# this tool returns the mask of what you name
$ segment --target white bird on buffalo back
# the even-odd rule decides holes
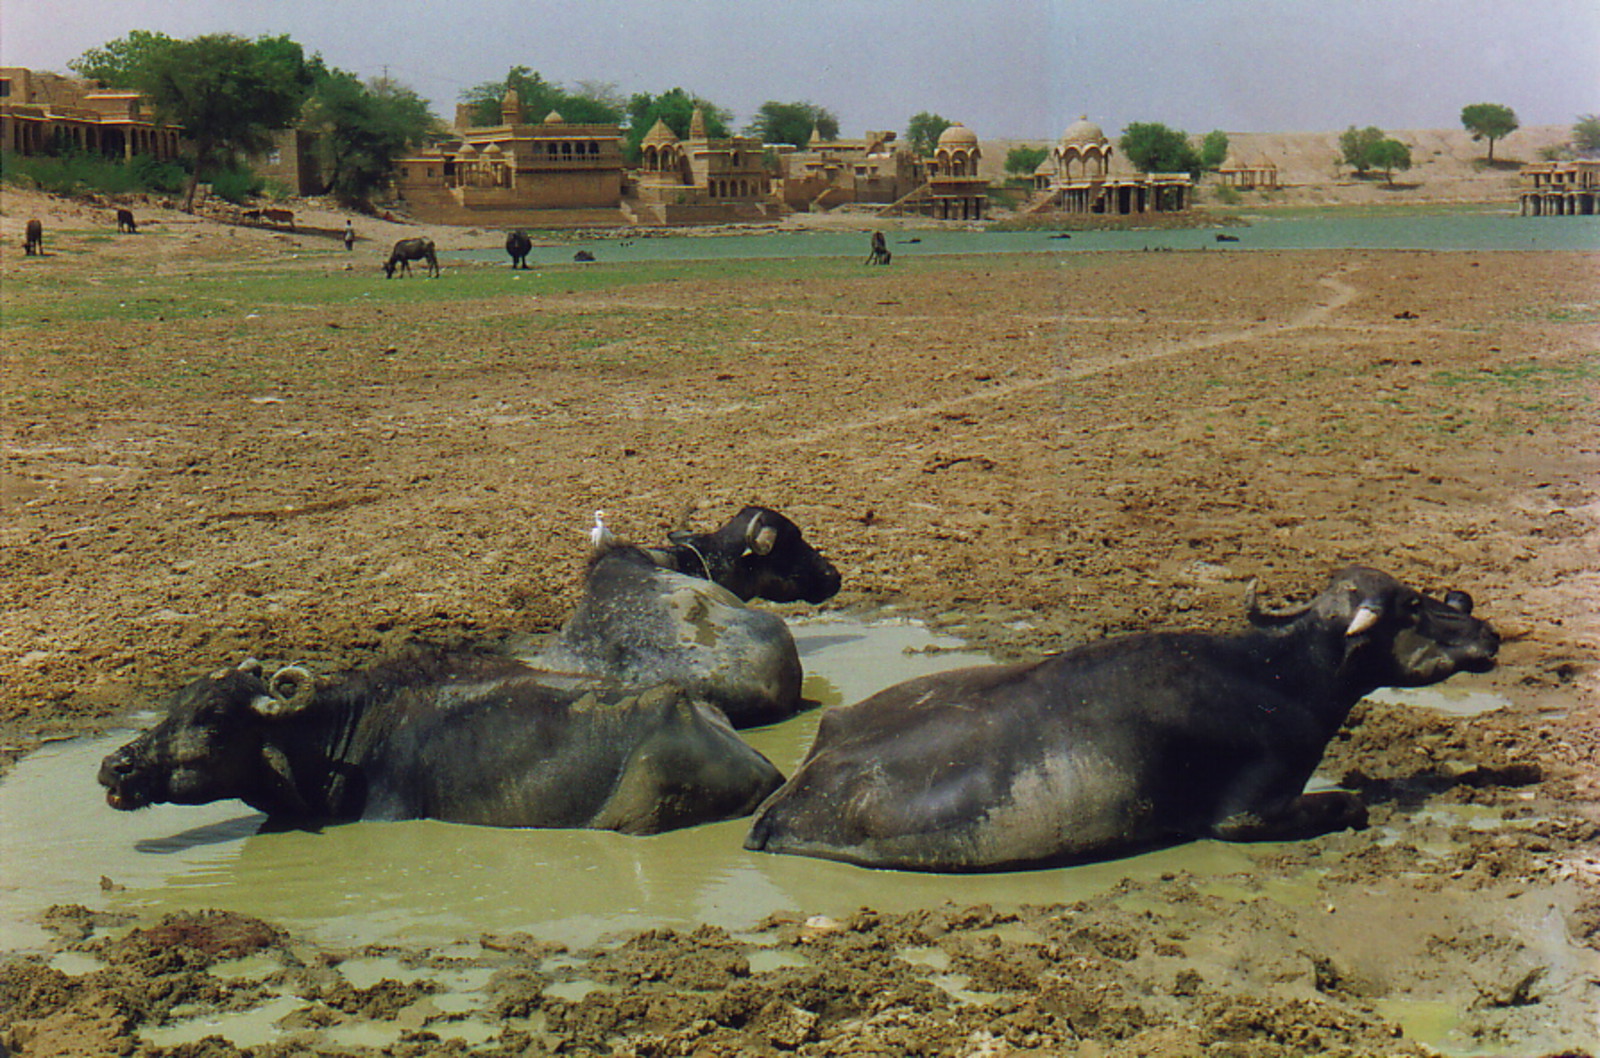
[[[618,540],[616,536],[603,520],[606,514],[605,510],[595,510],[594,515],[594,523],[589,535],[592,548],[596,553],[608,550],[617,544]]]

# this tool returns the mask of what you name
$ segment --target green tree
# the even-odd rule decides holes
[[[1401,141],[1391,138],[1384,138],[1372,146],[1367,156],[1371,166],[1384,171],[1386,182],[1391,183],[1394,170],[1409,170],[1413,164],[1409,147]]]
[[[1021,176],[1028,176],[1036,171],[1049,155],[1048,148],[1023,146],[1010,149],[1004,161],[1004,171]]]
[[[1600,115],[1590,114],[1580,116],[1572,128],[1571,132],[1573,149],[1585,154],[1600,152]]]
[[[1471,133],[1474,142],[1485,138],[1488,142],[1488,161],[1492,163],[1494,159],[1493,151],[1495,140],[1503,138],[1520,127],[1514,109],[1507,106],[1489,103],[1479,103],[1466,106],[1462,109],[1460,117],[1464,128]]]
[[[1386,138],[1382,130],[1374,126],[1358,129],[1352,125],[1338,137],[1342,161],[1363,174],[1375,166],[1371,154],[1374,147]]]
[[[365,85],[351,73],[335,70],[322,77],[302,113],[302,128],[318,134],[316,151],[332,192],[349,205],[364,205],[373,190],[388,182],[396,159],[408,149],[420,143],[437,120],[424,102],[414,91],[382,78]]]
[[[732,116],[726,109],[690,94],[679,86],[655,96],[648,93],[636,93],[630,97],[627,110],[628,126],[624,139],[624,153],[630,162],[636,162],[640,155],[640,143],[658,119],[682,140],[689,137],[693,113],[697,107],[702,111],[708,137],[715,139],[728,137]]]
[[[837,117],[827,109],[807,101],[786,103],[769,100],[761,106],[756,117],[745,130],[750,134],[759,137],[766,143],[773,144],[786,143],[802,149],[809,143],[814,132],[823,140],[835,140],[838,136],[839,125]]]
[[[1213,130],[1203,138],[1199,151],[1200,164],[1204,169],[1213,171],[1219,168],[1227,159],[1230,143],[1227,134],[1221,130]]]
[[[308,73],[302,61],[296,69],[278,38],[268,39],[266,46],[229,34],[205,35],[160,48],[139,65],[135,87],[150,97],[160,118],[182,126],[193,155],[194,167],[182,208],[191,211],[198,182],[216,172],[237,153],[257,153],[269,145],[271,130],[292,125],[306,97]]]
[[[927,157],[932,155],[940,135],[954,123],[939,115],[928,112],[919,112],[912,117],[908,124],[906,139],[911,150],[919,156]]]
[[[1128,124],[1119,140],[1119,146],[1126,158],[1139,170],[1145,172],[1186,172],[1196,176],[1201,168],[1200,157],[1189,141],[1187,134],[1158,123],[1136,123]]]
[[[559,112],[565,121],[582,124],[620,124],[624,115],[623,104],[615,97],[614,86],[595,83],[580,84],[578,91],[568,91],[558,84],[546,81],[539,73],[526,66],[517,65],[510,68],[505,79],[476,85],[462,93],[462,101],[472,106],[471,119],[475,125],[489,126],[502,124],[502,102],[508,90],[515,90],[528,120],[537,124],[552,112]]]
[[[68,67],[82,77],[98,81],[107,87],[120,89],[135,88],[140,82],[141,72],[152,58],[179,42],[163,34],[141,30],[132,30],[126,37],[111,41],[101,47],[89,49],[77,58],[68,62]]]

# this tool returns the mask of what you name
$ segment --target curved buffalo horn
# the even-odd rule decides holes
[[[762,525],[758,514],[748,525],[746,531],[746,549],[745,554],[754,554],[764,556],[771,553],[776,544],[778,533],[775,527]]]
[[[1379,620],[1381,615],[1379,611],[1373,604],[1364,602],[1357,609],[1345,631],[1345,637],[1352,637],[1363,633],[1371,629]]]
[[[277,670],[267,682],[267,695],[256,699],[253,705],[257,712],[271,716],[284,716],[300,711],[310,704],[316,694],[315,679],[307,669],[298,665],[288,665]]]
[[[1274,625],[1289,622],[1306,613],[1311,607],[1311,603],[1276,610],[1265,607],[1259,602],[1259,578],[1252,578],[1247,593],[1247,620],[1254,625]]]

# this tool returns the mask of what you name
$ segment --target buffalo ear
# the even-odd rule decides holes
[[[307,669],[297,665],[290,665],[279,669],[268,681],[266,694],[256,696],[251,703],[252,710],[264,718],[276,719],[300,713],[311,704],[316,694],[315,679]]]

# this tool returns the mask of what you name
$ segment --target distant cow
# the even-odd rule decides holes
[[[1460,672],[1492,669],[1499,639],[1486,623],[1471,616],[1471,597],[1452,591],[1441,601],[1420,594],[1376,570],[1352,566],[1304,608],[1273,615],[1251,606],[1252,630],[1241,635],[1153,634],[1113,638],[1032,663],[977,667],[915,679],[825,714],[802,767],[757,813],[746,848],[840,860],[873,867],[952,872],[1006,869],[1101,858],[1200,836],[1235,841],[1298,839],[1366,823],[1366,808],[1354,793],[1302,791],[1354,703],[1381,686],[1427,686]]]
[[[201,804],[236,797],[282,824],[425,818],[490,826],[588,828],[647,834],[749,814],[782,780],[779,772],[732,731],[720,713],[675,687],[662,686],[640,693],[562,691],[537,682],[527,668],[512,659],[484,654],[435,654],[317,680],[299,666],[281,669],[268,679],[256,661],[220,669],[178,691],[160,724],[105,758],[98,775],[111,807],[128,811],[154,803]]]
[[[513,269],[527,269],[526,259],[532,248],[532,242],[528,235],[523,230],[515,230],[508,233],[505,243],[505,249],[511,259]]]
[[[42,234],[43,230],[42,223],[37,219],[30,219],[26,224],[24,245],[25,255],[43,255]]]
[[[800,710],[801,665],[793,638],[780,616],[743,605],[749,599],[822,602],[837,593],[841,579],[832,565],[807,542],[793,522],[774,510],[746,507],[719,530],[706,534],[677,533],[668,547],[609,546],[590,563],[578,607],[549,644],[541,650],[520,655],[540,669],[602,677],[632,687],[672,680],[722,709],[736,728],[785,720]]]
[[[892,261],[892,256],[887,246],[886,239],[882,232],[874,232],[871,237],[870,244],[870,253],[865,263],[869,265],[887,265]]]
[[[404,276],[409,276],[410,262],[420,260],[426,262],[430,275],[436,277],[440,275],[440,271],[434,244],[431,240],[420,238],[407,238],[399,241],[395,244],[389,257],[383,266],[386,278],[392,278],[397,265]]]
[[[292,210],[281,208],[267,208],[259,211],[262,219],[275,225],[286,225],[291,231],[295,230],[295,216]]]
[[[346,225],[342,237],[343,243],[347,251],[353,250],[354,243],[356,242],[356,238],[351,221],[347,220]]]
[[[117,208],[116,213],[117,232],[122,233],[137,234],[138,229],[132,212],[125,208]]]

